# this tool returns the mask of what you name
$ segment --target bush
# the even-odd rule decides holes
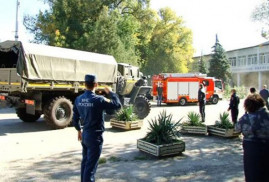
[[[199,114],[195,112],[192,111],[188,113],[187,116],[187,121],[183,123],[183,125],[190,126],[205,126],[201,121],[201,119],[200,114]]]
[[[249,91],[245,88],[247,87],[242,86],[238,87],[234,87],[232,88],[232,87],[228,85],[225,87],[224,94],[224,98],[229,99],[230,99],[231,95],[231,89],[233,89],[233,88],[236,89],[236,93],[239,98],[242,99],[246,97],[248,92]]]
[[[178,122],[174,123],[172,120],[172,114],[167,115],[166,112],[167,111],[161,111],[163,112],[159,113],[158,117],[151,120],[149,123],[150,124],[149,131],[144,139],[147,142],[159,145],[163,144],[167,144],[172,143],[176,141],[178,141],[179,134],[178,131],[178,127],[179,129],[181,118]]]
[[[138,116],[133,112],[133,107],[131,106],[127,106],[129,107],[125,107],[121,109],[121,110],[116,113],[116,119],[119,121],[133,121],[138,120]]]
[[[220,114],[219,119],[221,121],[216,121],[215,126],[219,128],[228,129],[233,129],[234,127],[234,126],[230,121],[229,117],[229,113],[227,112],[223,112],[223,114]]]

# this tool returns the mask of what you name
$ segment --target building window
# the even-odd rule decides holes
[[[265,56],[263,52],[262,54],[261,52],[259,62],[261,64],[266,64],[265,60]]]
[[[230,57],[229,60],[230,65],[233,67],[237,66],[236,65],[236,57]]]
[[[254,55],[248,55],[248,65],[253,65],[257,64],[257,54],[252,54]]]
[[[269,53],[264,53],[264,60],[266,64],[269,64]]]
[[[237,66],[245,66],[246,64],[246,56],[239,56],[238,58],[238,62]]]

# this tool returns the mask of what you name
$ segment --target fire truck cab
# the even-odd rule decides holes
[[[187,103],[198,102],[198,97],[199,83],[203,83],[206,94],[206,101],[215,104],[217,104],[220,99],[222,99],[224,90],[222,81],[213,77],[209,77],[208,78],[206,74],[196,73],[160,73],[162,74],[152,76],[152,85],[153,87],[152,92],[153,98],[157,98],[158,94],[157,89],[158,85],[163,87],[162,100],[163,103],[172,104],[178,104],[183,106]]]

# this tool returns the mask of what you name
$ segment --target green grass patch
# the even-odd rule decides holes
[[[107,161],[107,159],[103,157],[101,157],[98,162],[98,164],[105,164]]]

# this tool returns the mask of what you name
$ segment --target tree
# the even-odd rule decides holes
[[[221,79],[225,82],[228,82],[229,78],[231,77],[229,61],[228,60],[225,51],[220,43],[219,43],[217,35],[216,36],[216,42],[214,46],[211,48],[213,48],[213,52],[212,57],[210,61],[209,74],[207,75],[211,76]]]
[[[207,69],[206,65],[204,61],[204,57],[201,53],[201,56],[199,62],[199,72],[205,74],[207,74]]]
[[[260,22],[264,24],[266,28],[265,27],[262,31],[262,36],[265,38],[269,39],[269,0],[264,0],[264,2],[254,9],[253,13],[252,14],[252,18],[255,22],[256,21]]]
[[[192,40],[192,34],[190,30],[185,27],[181,17],[177,17],[175,13],[169,9],[161,9],[159,13],[149,8],[150,0],[93,0],[89,1],[75,0],[43,0],[49,4],[50,9],[40,13],[34,17],[28,16],[24,16],[24,24],[29,31],[34,34],[34,42],[47,44],[49,45],[76,49],[105,54],[109,54],[114,56],[118,62],[130,63],[136,65],[140,65],[146,74],[154,74],[162,72],[187,72],[187,62],[191,60],[193,55]]]
[[[163,8],[165,9],[160,9],[159,14],[156,25],[153,31],[152,36],[148,45],[148,52],[144,59],[147,60],[142,70],[148,74],[158,74],[162,72],[181,72],[185,73],[188,71],[187,64],[192,58],[193,54],[192,39],[192,32],[187,28],[184,25],[182,18],[176,16],[175,12],[168,8]]]
[[[26,16],[24,18],[24,24],[29,31],[35,35],[34,42],[47,44],[49,45],[69,48],[113,55],[118,62],[123,62],[137,64],[140,59],[140,53],[137,48],[138,42],[138,33],[142,24],[142,20],[147,18],[147,12],[149,8],[149,0],[95,0],[91,1],[71,0],[45,0],[45,2],[49,4],[50,9],[44,12],[39,12],[39,14],[34,17]]]

